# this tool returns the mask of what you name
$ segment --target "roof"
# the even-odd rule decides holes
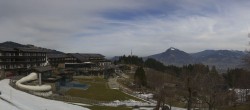
[[[24,52],[46,52],[44,50],[37,48],[28,48],[18,47],[20,48],[15,48],[17,49]]]
[[[42,67],[37,67],[33,68],[34,70],[38,72],[42,72],[51,71],[52,70],[51,66],[40,66]]]
[[[70,55],[76,58],[82,62],[90,61],[88,60],[91,58],[102,58],[106,57],[100,54],[96,54],[84,53],[68,53],[68,55]]]
[[[77,53],[71,53],[69,54],[76,58],[82,62],[84,62],[88,61],[88,58],[84,57]]]
[[[102,57],[100,58],[106,57],[100,54],[96,54],[84,53],[77,53],[84,57],[90,57],[88,58],[93,57]]]
[[[50,58],[65,58],[66,56],[66,54],[47,54],[47,57]]]

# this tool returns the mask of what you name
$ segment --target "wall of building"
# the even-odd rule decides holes
[[[0,69],[9,70],[24,68],[29,68],[33,67],[42,66],[46,63],[46,53],[44,52],[28,52],[16,50],[14,51],[1,51],[0,49]]]

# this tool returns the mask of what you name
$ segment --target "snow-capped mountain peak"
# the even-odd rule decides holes
[[[170,48],[165,51],[174,51],[179,50],[173,47],[170,47]]]

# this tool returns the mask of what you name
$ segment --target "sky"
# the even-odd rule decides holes
[[[250,41],[248,35],[250,32],[250,0],[0,0],[0,42],[11,41],[23,44],[31,44],[42,47],[59,50],[68,53],[100,53],[108,57],[123,55],[129,55],[132,49],[134,55],[146,56],[162,52],[172,47],[191,53],[209,49],[245,50],[249,48],[248,41]]]

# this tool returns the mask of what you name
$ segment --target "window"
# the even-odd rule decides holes
[[[23,56],[23,53],[19,53],[19,56]]]
[[[5,56],[11,56],[11,54],[9,53],[5,53]]]
[[[11,62],[11,59],[6,59],[6,62]]]

